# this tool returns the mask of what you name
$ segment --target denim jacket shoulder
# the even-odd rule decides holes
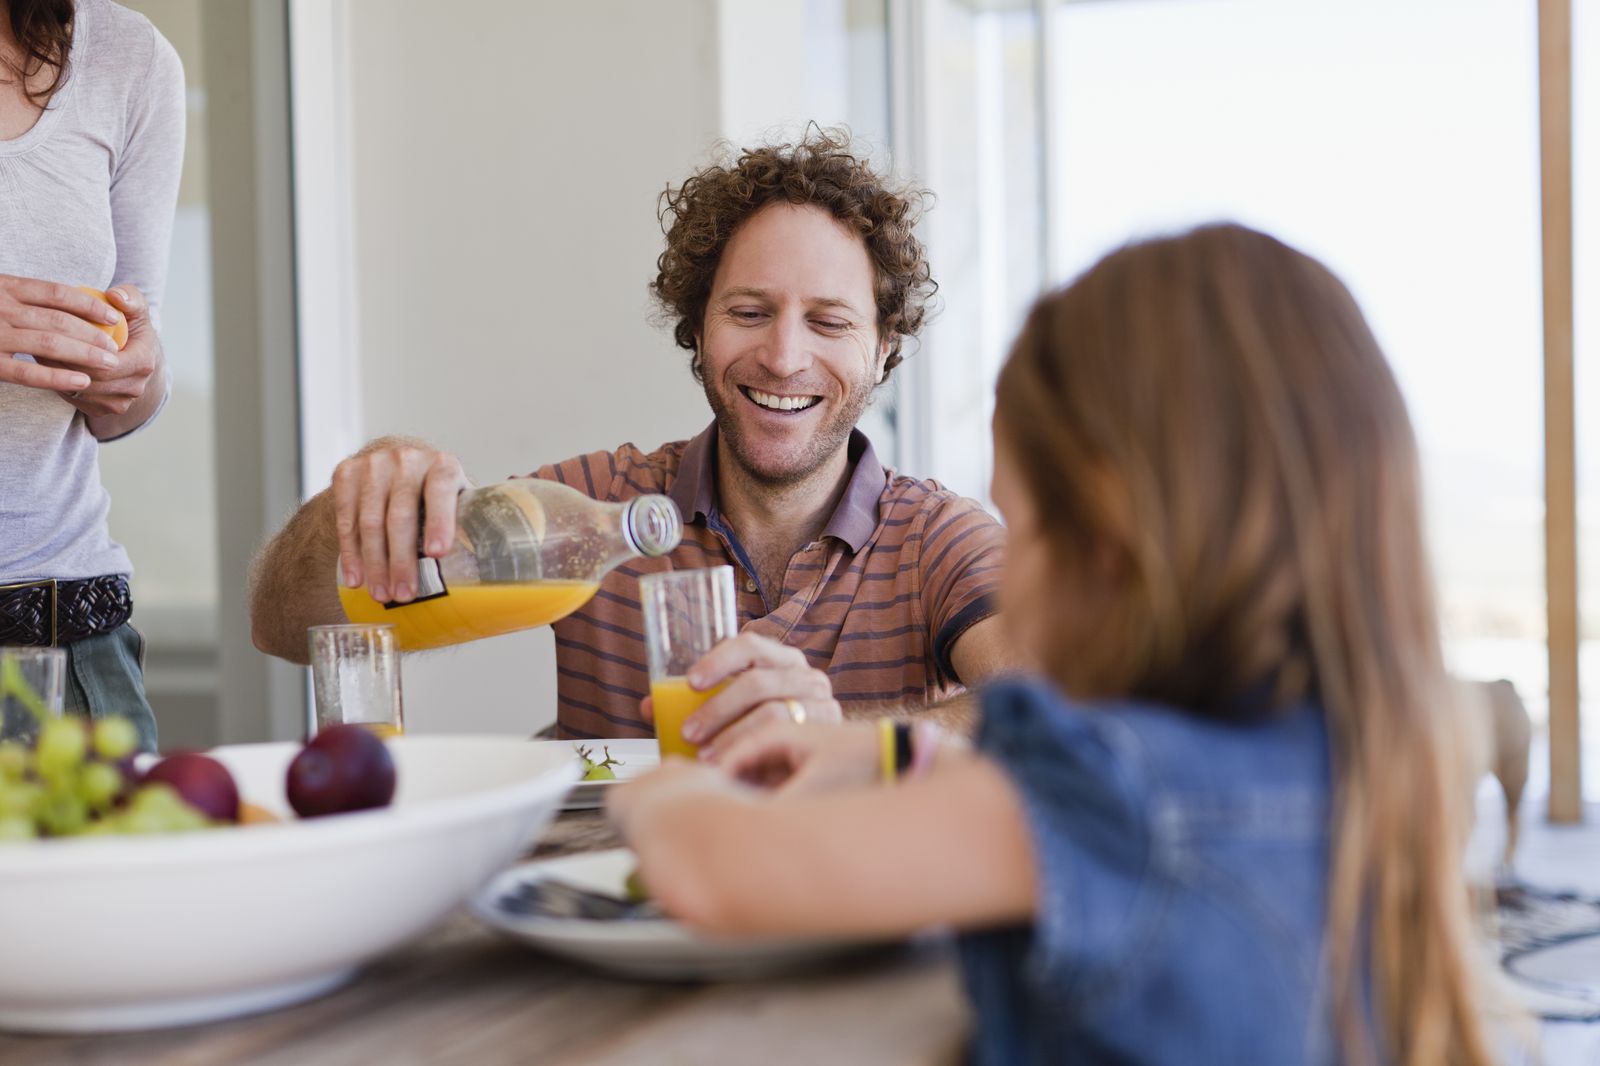
[[[963,940],[964,964],[983,1022],[984,998],[972,980],[1011,987],[988,997],[1015,1033],[1071,1035],[1082,1048],[1105,1047],[1107,1058],[1204,1063],[1240,1055],[1239,1033],[1258,1051],[1267,1046],[1282,1058],[1235,1057],[1230,1061],[1319,1061],[1324,1012],[1318,1000],[1326,887],[1330,789],[1329,751],[1323,715],[1314,703],[1293,707],[1258,725],[1230,726],[1166,707],[1137,703],[1075,704],[1039,682],[1007,682],[986,690],[979,747],[1003,766],[1021,795],[1038,865],[1038,903],[1032,929]],[[1186,1019],[1188,1024],[1151,1026],[1159,1018]],[[1012,1061],[1034,1061],[1016,1048]]]

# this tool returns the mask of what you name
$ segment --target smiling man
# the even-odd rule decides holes
[[[570,459],[534,472],[610,502],[665,492],[685,516],[684,542],[665,559],[635,561],[611,572],[590,604],[556,624],[560,734],[571,737],[651,735],[637,577],[654,569],[731,565],[736,570],[741,631],[692,670],[690,681],[703,690],[731,678],[684,726],[689,741],[718,745],[767,716],[828,722],[849,715],[941,708],[947,721],[964,717],[961,689],[1008,665],[990,600],[999,567],[1003,531],[980,506],[931,482],[897,475],[883,467],[856,423],[920,326],[933,285],[915,227],[921,195],[891,187],[836,134],[814,133],[799,144],[749,149],[728,165],[705,168],[662,197],[667,244],[652,288],[704,389],[715,420],[700,436],[646,453],[631,445]],[[348,585],[366,584],[379,600],[407,601],[415,595],[415,556],[388,546],[415,544],[419,500],[428,500],[424,543],[449,544],[453,533],[455,494],[467,481],[455,458],[412,440],[377,440],[337,468],[331,488],[309,502],[267,548],[257,566],[251,613],[258,648],[304,662],[307,625],[344,620],[331,582],[336,553]]]

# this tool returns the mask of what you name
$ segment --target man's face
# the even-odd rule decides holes
[[[878,338],[872,269],[865,243],[817,206],[775,203],[748,219],[727,244],[715,275],[699,341],[703,383],[722,437],[735,461],[759,482],[791,485],[814,473],[843,446],[880,380],[888,346]]]

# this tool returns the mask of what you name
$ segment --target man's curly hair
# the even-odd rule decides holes
[[[676,189],[669,186],[661,195],[658,214],[668,245],[657,260],[658,275],[650,287],[679,346],[695,353],[690,366],[697,380],[704,380],[695,334],[701,330],[715,272],[730,238],[744,222],[771,203],[820,206],[864,241],[873,269],[878,332],[889,344],[884,376],[902,361],[903,341],[920,330],[937,284],[932,280],[924,248],[913,232],[929,194],[919,187],[894,187],[851,150],[847,131],[812,128],[797,144],[766,145],[742,151],[732,165],[715,164],[698,171]]]

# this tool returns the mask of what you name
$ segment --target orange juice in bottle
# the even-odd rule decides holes
[[[409,604],[388,606],[378,603],[363,589],[339,588],[339,595],[347,617],[354,623],[393,624],[401,649],[422,651],[558,621],[586,603],[598,588],[598,582],[574,581],[538,581],[522,583],[464,584],[453,587],[448,596]]]
[[[683,526],[676,506],[664,495],[645,495],[620,503],[599,502],[557,482],[537,479],[516,479],[463,492],[458,500],[456,540],[441,558],[419,557],[418,596],[407,603],[379,603],[363,588],[338,587],[341,603],[350,622],[393,624],[401,650],[411,651],[450,645],[556,622],[581,607],[593,596],[605,574],[630,558],[660,556],[677,546]]]

